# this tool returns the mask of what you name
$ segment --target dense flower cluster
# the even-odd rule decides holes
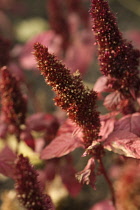
[[[124,39],[118,28],[115,16],[111,12],[107,0],[92,0],[92,3],[90,12],[94,22],[93,25],[93,29],[97,43],[99,47],[99,55],[100,69],[103,74],[111,78],[109,81],[110,87],[115,90],[119,90],[124,96],[131,97],[131,89],[137,96],[140,88],[140,80],[138,76],[139,72],[138,73],[138,68],[140,55],[140,51],[133,48],[132,44]]]
[[[19,155],[19,156],[16,163],[15,170],[16,189],[18,194],[18,198],[23,205],[28,210],[54,210],[50,197],[47,195],[43,194],[40,188],[39,184],[37,180],[37,174],[34,168],[29,162],[28,158],[23,157],[23,155]]]
[[[56,105],[60,106],[62,109],[66,110],[69,117],[71,119],[79,126],[82,128],[83,132],[83,137],[85,145],[85,147],[87,147],[91,145],[92,141],[99,138],[98,134],[99,132],[100,126],[99,113],[95,110],[96,106],[96,102],[97,96],[96,92],[87,88],[85,88],[78,72],[72,75],[70,74],[70,70],[65,67],[62,63],[55,58],[55,56],[49,53],[47,48],[44,46],[38,43],[36,43],[34,47],[35,51],[34,53],[38,63],[38,68],[40,69],[41,73],[45,78],[45,80],[53,89],[56,93],[56,95],[57,95],[55,99]]]
[[[1,67],[5,65],[7,65],[7,64],[9,60],[9,56],[10,42],[9,41],[4,39],[1,37],[0,38],[0,67]]]
[[[4,119],[3,119],[5,123],[6,123],[9,125],[13,125],[16,130],[17,134],[18,134],[20,129],[20,125],[24,124],[25,120],[26,110],[27,110],[25,97],[24,96],[21,92],[18,82],[11,74],[7,68],[5,66],[1,68],[0,73],[1,77],[0,78],[0,84],[1,102],[1,112]]]

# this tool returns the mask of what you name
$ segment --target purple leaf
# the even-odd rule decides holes
[[[140,138],[134,134],[128,131],[124,130],[118,130],[120,131],[115,131],[109,135],[109,136],[106,140],[104,147],[107,149],[124,156],[129,157],[140,159]]]
[[[104,115],[101,115],[100,117],[101,127],[100,131],[99,136],[102,136],[102,139],[100,140],[104,141],[113,130],[114,128],[114,124],[116,120],[115,117],[116,116],[117,112],[112,112],[112,113]]]
[[[115,110],[120,108],[122,100],[124,99],[120,92],[116,91],[114,92],[113,92],[106,96],[104,102],[104,106],[110,110]]]
[[[34,43],[39,42],[44,45],[47,45],[49,47],[49,51],[58,55],[60,53],[61,39],[58,35],[57,35],[52,31],[50,30],[46,32],[43,32],[35,36],[25,44],[21,53],[20,60],[20,62],[23,68],[28,69],[35,69],[36,67],[36,62],[32,53],[33,49],[33,47]]]
[[[140,136],[140,113],[133,113],[135,114],[130,114],[126,116],[123,117],[115,123],[114,127],[114,131],[118,131],[123,130],[128,131],[135,134],[135,135]]]
[[[57,129],[59,125],[58,126],[58,121],[56,117],[50,114],[42,113],[37,113],[35,114],[34,114],[27,118],[26,123],[26,124],[28,128],[28,129],[36,131],[44,131],[49,128],[51,127],[52,128],[53,126],[53,131],[56,130],[57,130]]]
[[[20,135],[20,139],[24,141],[28,146],[34,150],[35,150],[35,142],[33,137],[31,133],[29,132],[31,131],[25,130],[23,131],[22,131]]]
[[[77,148],[79,147],[83,147],[83,144],[80,138],[77,136],[72,135],[72,133],[75,129],[76,128],[74,124],[69,120],[67,120],[60,128],[58,131],[56,138],[41,152],[41,158],[44,159],[51,159],[56,157],[60,157],[65,155],[71,152]]]
[[[131,114],[123,117],[119,120],[115,122],[114,126],[114,130],[112,134],[111,133],[108,139],[107,138],[106,144],[110,144],[106,147],[109,149],[109,148],[115,152],[122,154],[129,157],[140,158],[140,145],[139,141],[140,133],[140,113],[134,113],[136,114]]]
[[[85,31],[81,32],[83,33],[80,32],[80,35],[76,37],[71,46],[67,49],[66,54],[64,61],[66,65],[71,71],[71,73],[75,72],[78,69],[81,74],[84,75],[87,71],[89,66],[93,60],[94,55],[95,51],[95,46],[90,44],[94,42],[94,41],[92,37]]]
[[[83,168],[85,169],[81,171],[76,174],[76,177],[80,183],[84,184],[88,184],[86,185],[90,184],[95,190],[95,183],[96,179],[95,170],[95,162],[94,158],[90,158],[85,168]]]
[[[9,177],[14,178],[14,162],[16,158],[16,154],[7,146],[0,152],[0,173],[2,173],[4,175]]]
[[[63,183],[69,192],[71,196],[75,196],[79,193],[81,189],[81,185],[79,183],[76,179],[75,177],[76,171],[72,165],[71,164],[67,164],[67,165],[62,166],[60,170],[60,173],[62,180]]]
[[[66,120],[59,129],[57,133],[57,137],[58,136],[62,134],[64,134],[71,133],[75,136],[79,135],[80,130],[78,126],[75,125],[72,121],[73,120],[67,119]]]
[[[58,169],[59,165],[59,160],[61,159],[55,159],[57,158],[50,160],[47,161],[47,162],[45,170],[46,178],[46,180],[51,181],[54,179]]]
[[[94,85],[94,86],[93,90],[97,92],[99,96],[100,97],[101,97],[101,93],[104,92],[108,92],[109,90],[108,85],[107,87],[108,78],[104,76],[102,76],[98,78]]]
[[[74,138],[71,133],[66,133],[68,134],[63,134],[55,138],[41,153],[41,158],[44,159],[51,159],[57,157],[61,157],[73,151],[74,150],[79,147],[83,147],[82,141],[81,143],[79,140],[79,139]]]

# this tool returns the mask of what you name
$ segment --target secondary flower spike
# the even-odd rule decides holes
[[[49,53],[46,47],[38,43],[37,42],[34,46],[35,51],[34,54],[38,63],[38,67],[45,79],[45,80],[52,88],[56,93],[55,101],[57,105],[66,111],[70,119],[72,119],[76,124],[82,128],[83,132],[83,137],[84,143],[86,148],[91,145],[93,140],[99,139],[98,133],[99,134],[100,125],[99,114],[96,110],[96,103],[97,95],[95,91],[85,88],[78,72],[72,75],[70,74],[70,70],[65,67],[59,60],[57,60],[55,56]]]
[[[122,33],[118,30],[117,22],[115,17],[111,11],[107,1],[105,0],[91,0],[91,8],[90,13],[93,20],[93,30],[95,34],[96,41],[98,45],[99,54],[100,70],[105,76],[109,76],[115,80],[112,84],[112,88],[118,90],[123,93],[123,95],[130,95],[130,89],[134,90],[137,95],[140,87],[140,81],[138,76],[139,72],[138,70],[140,54],[140,51],[133,48],[132,44],[124,39],[123,40]]]
[[[26,100],[20,89],[18,81],[13,77],[9,71],[6,66],[5,66],[0,69],[0,84],[1,102],[1,112],[3,116],[4,120],[8,125],[12,125],[17,130],[15,131],[18,137],[19,137],[19,135],[20,125],[24,124],[25,120],[26,112],[27,108],[26,105]]]
[[[18,198],[26,209],[29,210],[54,210],[54,207],[52,203],[51,198],[47,195],[43,194],[41,189],[40,188],[39,183],[37,179],[37,173],[34,168],[29,162],[28,158],[24,157],[22,156],[24,155],[19,155],[15,165],[15,174],[16,186],[15,186],[17,193]]]

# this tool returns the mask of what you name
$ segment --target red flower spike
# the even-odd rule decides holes
[[[18,195],[18,198],[23,205],[27,210],[54,210],[54,207],[52,203],[51,198],[47,195],[43,194],[40,188],[39,183],[37,180],[37,176],[38,176],[35,170],[31,164],[29,162],[28,158],[26,158],[21,155],[20,154],[16,162],[15,169],[15,170],[16,190]]]
[[[0,174],[4,174],[2,175],[7,176],[14,179],[14,163],[17,156],[16,155],[8,146],[6,146],[1,150],[0,151]]]
[[[97,95],[95,91],[85,88],[78,72],[72,75],[70,74],[70,70],[65,67],[62,63],[55,58],[55,56],[49,53],[47,48],[44,46],[38,43],[36,43],[34,47],[35,51],[34,53],[38,64],[38,68],[40,69],[41,73],[45,78],[45,80],[53,89],[56,93],[56,97],[55,100],[56,104],[66,111],[70,119],[71,119],[78,125],[82,128],[83,132],[83,137],[85,145],[85,147],[87,147],[91,145],[92,141],[99,138],[98,134],[99,132],[100,126],[99,113],[95,110],[96,106]]]
[[[110,10],[108,3],[106,0],[92,0],[91,8],[90,12],[91,16],[92,17],[94,22],[93,26],[93,30],[95,34],[95,37],[99,46],[99,55],[100,69],[103,74],[107,76],[108,75],[116,79],[112,84],[112,88],[121,92],[127,97],[131,95],[130,90],[130,89],[134,89],[136,93],[137,94],[139,90],[140,86],[139,84],[140,82],[138,75],[138,70],[140,54],[140,51],[133,48],[132,44],[124,39],[123,38],[118,28],[115,16],[113,14]]]
[[[7,65],[9,61],[9,57],[10,43],[9,41],[4,39],[1,37],[0,38],[0,67]]]
[[[18,82],[11,74],[7,68],[8,67],[2,67],[1,69],[0,76],[1,74],[0,83],[1,102],[1,110],[4,117],[4,121],[10,126],[14,126],[14,130],[15,128],[18,135],[19,134],[20,126],[20,125],[24,124],[25,120],[26,110],[26,101],[23,95],[20,90]]]

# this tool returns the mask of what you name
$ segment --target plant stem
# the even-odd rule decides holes
[[[112,198],[111,197],[114,206],[116,209],[116,204],[115,193],[114,188],[110,179],[107,173],[105,168],[101,157],[100,156],[99,161],[102,173],[104,176],[109,186],[111,192]]]

